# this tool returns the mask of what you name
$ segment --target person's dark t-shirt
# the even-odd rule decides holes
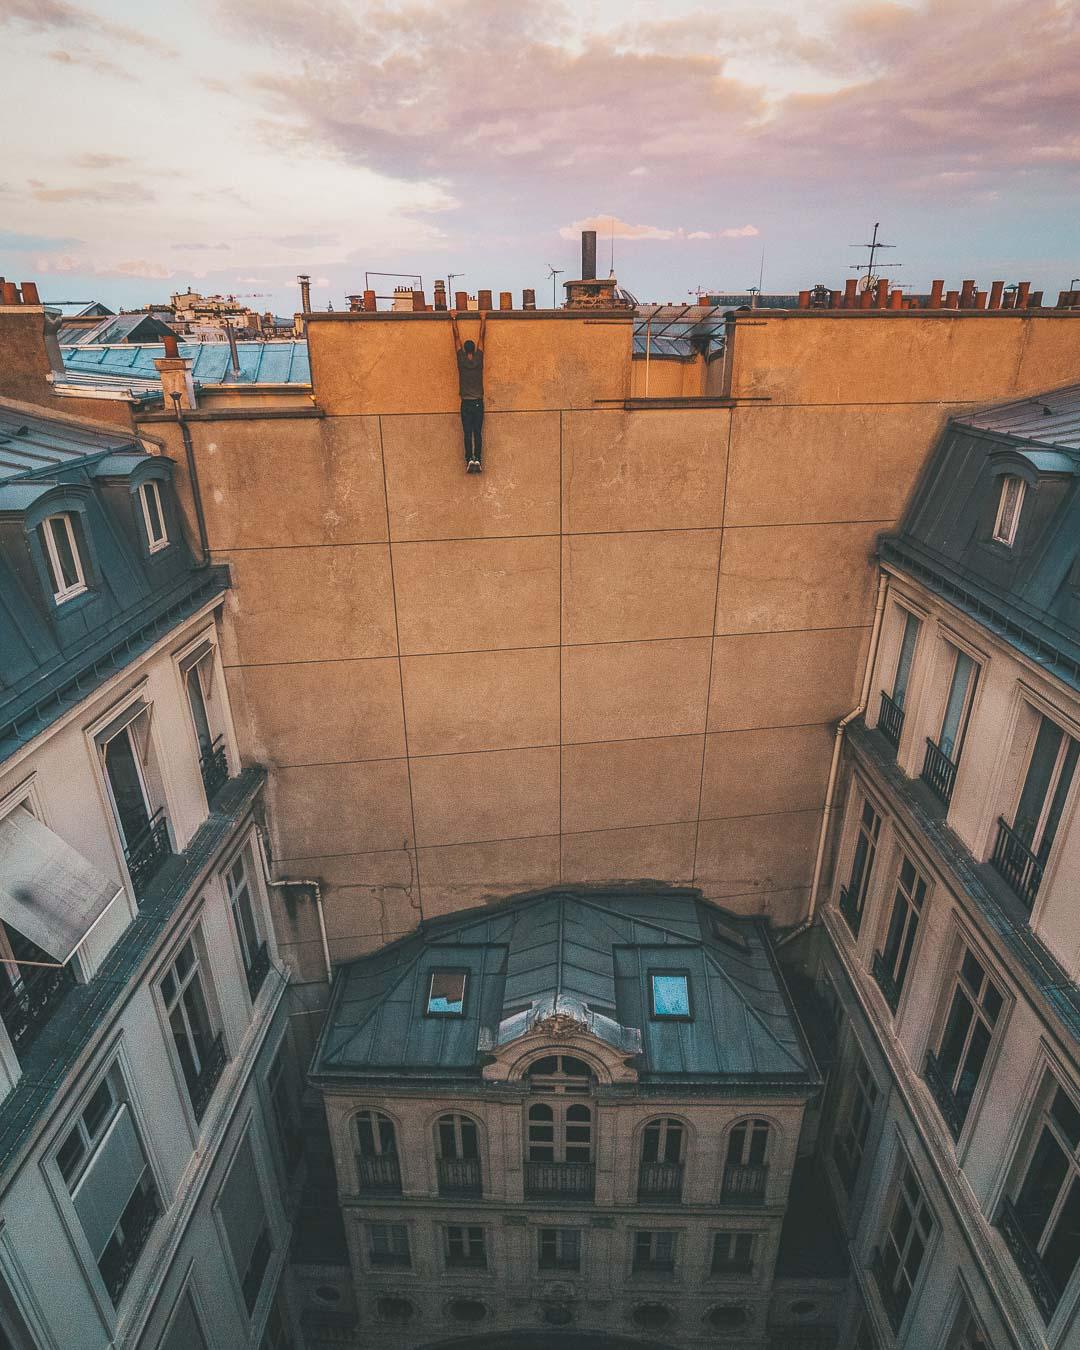
[[[461,399],[484,399],[483,379],[483,351],[475,351],[471,355],[462,350],[457,351],[457,358],[459,373],[459,395]]]

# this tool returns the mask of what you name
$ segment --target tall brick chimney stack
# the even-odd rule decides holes
[[[176,337],[170,334],[163,339],[165,353],[164,357],[155,359],[153,363],[160,377],[165,398],[165,411],[171,411],[176,404],[175,394],[179,396],[179,406],[182,410],[191,411],[197,409],[197,404],[192,375],[193,361],[180,356]]]

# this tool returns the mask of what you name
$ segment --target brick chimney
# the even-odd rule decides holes
[[[605,279],[596,279],[596,231],[586,230],[581,233],[581,279],[564,282],[566,297],[565,309],[609,309],[628,308],[626,302],[616,296],[617,283],[614,274]]]
[[[160,376],[164,397],[165,411],[171,411],[177,404],[176,394],[179,398],[179,408],[186,411],[192,411],[198,408],[192,376],[193,360],[180,356],[176,337],[170,334],[163,339],[165,353],[164,357],[155,359],[153,363]]]

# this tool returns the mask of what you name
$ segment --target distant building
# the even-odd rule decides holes
[[[236,338],[255,338],[274,335],[275,325],[272,315],[265,315],[245,305],[236,296],[215,294],[204,296],[189,287],[186,291],[173,293],[170,297],[168,309],[172,315],[173,326],[178,333],[197,341],[226,341],[226,325],[231,326]]]
[[[61,346],[74,345],[99,346],[144,344],[160,342],[164,336],[176,336],[175,328],[156,315],[135,313],[108,316],[90,325],[62,321],[57,337]]]

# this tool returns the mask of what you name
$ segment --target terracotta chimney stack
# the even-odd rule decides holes
[[[932,283],[930,297],[928,303],[928,308],[933,309],[938,309],[942,307],[942,297],[944,289],[944,279],[934,279]]]
[[[989,299],[989,309],[996,310],[1001,308],[1002,295],[1004,282],[1000,281],[994,281],[991,287]]]
[[[857,278],[848,278],[845,283],[844,302],[843,301],[844,308],[855,308],[858,302],[857,297]]]
[[[40,301],[36,283],[29,281],[25,281],[21,283],[22,303],[35,306],[40,305]]]

